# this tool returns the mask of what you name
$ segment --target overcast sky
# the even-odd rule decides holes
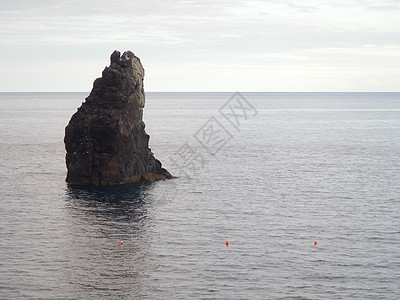
[[[0,0],[0,91],[90,91],[94,80],[109,63],[109,57],[113,50],[131,50],[140,58],[146,71],[145,91],[400,91],[400,0],[295,0],[201,0],[121,0],[112,2],[103,0],[66,0],[58,1]]]

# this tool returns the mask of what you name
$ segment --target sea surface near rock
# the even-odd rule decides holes
[[[149,136],[145,131],[145,125],[143,121],[143,109],[145,105],[145,95],[143,86],[144,70],[139,58],[130,51],[126,51],[121,55],[119,51],[113,51],[110,66],[105,68],[102,73],[102,77],[94,81],[92,91],[75,114],[71,118],[65,129],[66,164],[68,171],[66,180],[69,184],[106,186],[141,181],[154,181],[173,177],[170,173],[162,167],[161,162],[155,158],[149,147]]]

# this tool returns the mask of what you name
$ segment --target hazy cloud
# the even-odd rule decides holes
[[[400,5],[382,5],[378,6],[371,6],[367,7],[367,9],[376,10],[381,10],[385,11],[390,10],[388,11],[395,10],[400,10]]]
[[[89,90],[93,80],[108,63],[108,57],[114,49],[125,50],[130,49],[142,58],[146,71],[146,88],[150,90],[324,90],[341,89],[348,90],[373,87],[368,83],[376,73],[373,89],[398,90],[400,85],[400,62],[397,52],[400,46],[400,24],[396,1],[353,0],[343,1],[306,0],[301,2],[288,0],[251,0],[247,1],[223,0],[217,2],[209,0],[120,1],[112,4],[104,0],[31,1],[16,0],[0,3],[0,31],[1,53],[0,90],[36,89],[41,90]],[[31,69],[36,69],[37,75],[32,75]]]

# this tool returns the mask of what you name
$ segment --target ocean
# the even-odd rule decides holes
[[[149,184],[134,184],[104,188],[77,188],[66,185],[64,127],[88,93],[0,93],[0,299],[394,299],[400,299],[400,93],[147,93],[144,118],[152,152],[176,178]]]

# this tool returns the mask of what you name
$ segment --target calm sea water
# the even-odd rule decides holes
[[[147,93],[145,120],[152,150],[168,170],[180,178],[145,185],[135,184],[110,188],[73,188],[66,185],[65,151],[63,143],[64,129],[71,116],[87,95],[83,93],[0,93],[0,299],[400,299],[400,93],[244,93],[231,98],[232,93]]]

